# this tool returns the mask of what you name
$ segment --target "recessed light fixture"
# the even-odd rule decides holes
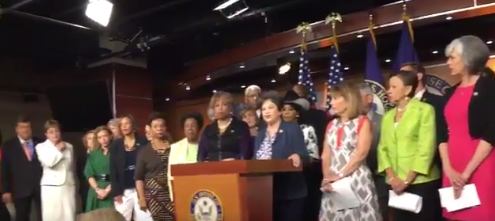
[[[246,65],[242,64],[238,67],[242,69],[246,67],[244,66]]]
[[[492,44],[494,42],[490,40],[485,43],[487,44]]]
[[[344,67],[344,70],[349,70],[349,67],[345,66],[347,67]]]
[[[295,53],[294,49],[292,49],[288,52],[291,54]]]
[[[447,15],[446,20],[452,20],[454,18],[452,16],[448,16]]]
[[[187,85],[186,88],[186,90],[190,90],[190,86]]]
[[[273,79],[272,78],[271,83],[276,83],[276,81],[277,80]]]
[[[245,88],[247,86],[243,85],[242,84],[241,88]]]
[[[278,73],[281,75],[283,75],[288,72],[291,68],[291,64],[292,63],[288,62],[287,63],[279,67],[279,69]]]
[[[171,99],[167,97],[165,100],[165,101],[169,101]]]
[[[439,51],[436,50],[432,51],[432,54],[438,54],[438,52]]]
[[[391,59],[386,59],[385,61],[386,63],[390,63],[391,61]]]
[[[207,81],[211,80],[211,79],[210,75],[207,75],[206,78]]]
[[[365,36],[363,34],[359,34],[358,33],[357,38],[363,38]]]
[[[217,90],[212,90],[212,93],[217,93]]]

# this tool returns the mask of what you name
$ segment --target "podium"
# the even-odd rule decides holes
[[[237,160],[233,161],[209,162],[190,164],[171,165],[171,174],[174,178],[173,183],[173,188],[176,220],[181,221],[209,220],[216,221],[272,221],[272,198],[273,182],[272,173],[277,172],[292,172],[301,171],[302,167],[294,167],[290,160]]]

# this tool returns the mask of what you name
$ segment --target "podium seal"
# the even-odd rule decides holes
[[[208,190],[201,190],[193,195],[190,206],[190,212],[191,220],[198,221],[224,221],[223,209],[222,205],[218,197],[212,192]]]

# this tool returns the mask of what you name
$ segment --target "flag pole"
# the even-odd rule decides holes
[[[336,26],[337,22],[342,22],[342,18],[340,14],[338,13],[332,12],[326,17],[325,21],[326,25],[331,24],[332,32],[331,41],[337,51],[338,53],[339,51],[338,41],[337,39]]]

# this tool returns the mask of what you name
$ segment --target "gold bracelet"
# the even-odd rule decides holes
[[[390,177],[388,181],[390,182],[394,180],[395,178],[396,177],[391,177],[391,179]]]

